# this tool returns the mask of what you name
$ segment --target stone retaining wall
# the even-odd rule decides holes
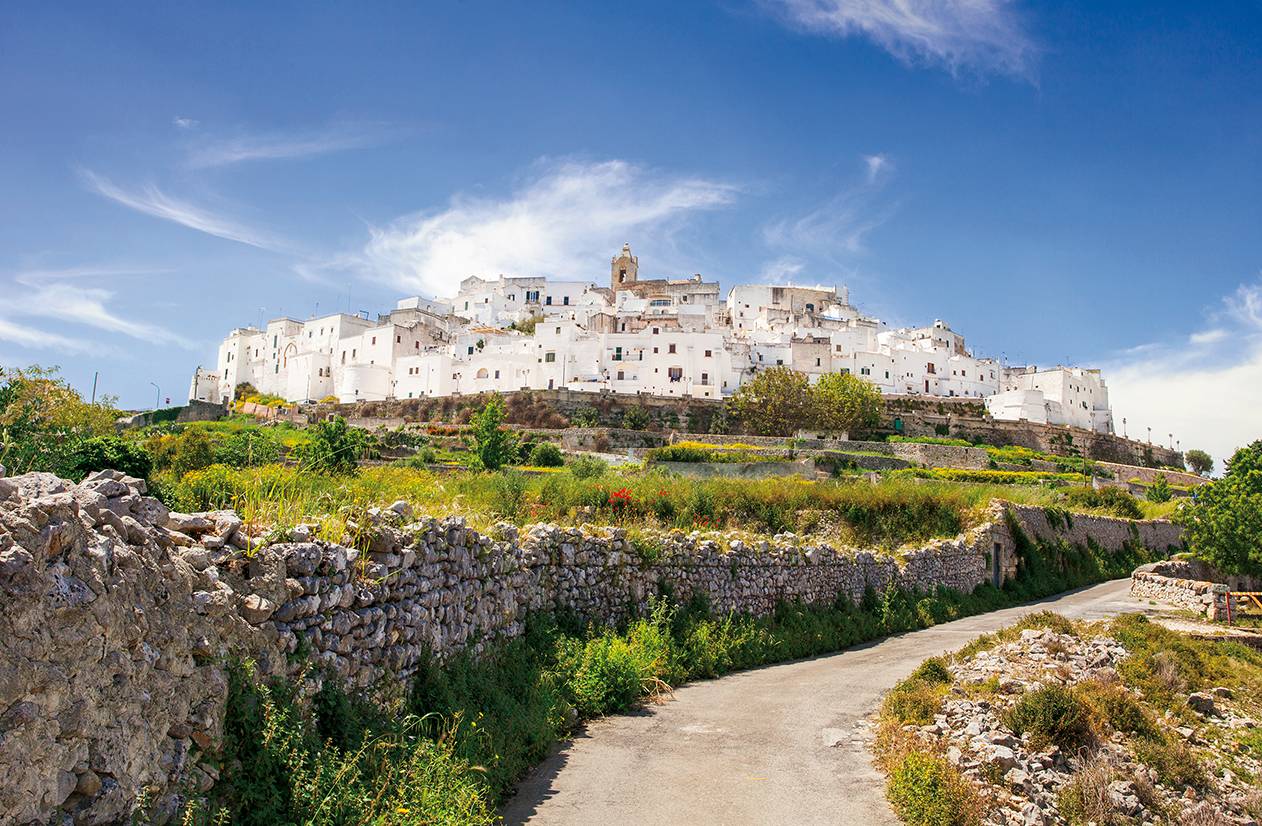
[[[1190,558],[1177,558],[1143,565],[1132,574],[1131,593],[1138,597],[1155,600],[1195,611],[1213,621],[1226,621],[1229,617],[1228,592],[1233,591],[1262,591],[1262,578],[1239,575],[1224,575],[1204,561]]]
[[[716,610],[766,615],[782,600],[829,603],[840,593],[858,601],[867,588],[927,589],[940,585],[963,591],[1013,575],[1016,548],[1001,504],[993,505],[989,521],[968,533],[891,556],[838,548],[792,535],[755,539],[677,531],[659,536],[648,548],[618,528],[584,529],[537,525],[524,530],[503,523],[485,535],[454,519],[414,518],[405,502],[371,513],[366,551],[311,539],[309,528],[299,527],[288,540],[245,555],[246,529],[234,513],[173,514],[145,492],[143,482],[103,471],[77,486],[43,473],[0,480],[0,823],[103,823],[123,821],[141,788],[156,791],[159,820],[177,810],[179,788],[208,789],[218,777],[214,759],[225,714],[227,658],[249,655],[263,675],[292,676],[307,656],[355,687],[409,677],[431,653],[441,658],[521,633],[530,612],[565,608],[598,622],[615,622],[646,609],[649,598],[665,585],[681,600],[702,594]],[[1162,550],[1178,542],[1178,529],[1166,522],[1134,523],[1097,517],[1050,521],[1043,509],[1006,505],[1021,530],[1115,549],[1132,538]]]

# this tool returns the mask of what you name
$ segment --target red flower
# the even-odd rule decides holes
[[[609,499],[610,504],[616,506],[625,506],[630,504],[631,500],[631,492],[625,487],[611,493]]]

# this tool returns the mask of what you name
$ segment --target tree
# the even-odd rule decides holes
[[[759,435],[770,436],[790,435],[800,428],[813,423],[814,404],[810,386],[806,375],[782,366],[777,366],[760,371],[749,381],[741,385],[728,402],[729,406],[745,425]]]
[[[1262,574],[1262,439],[1236,451],[1226,466],[1226,472],[1222,478],[1196,488],[1189,503],[1184,504],[1175,518],[1185,527],[1185,541],[1192,552],[1224,573],[1233,574]]]
[[[550,442],[540,442],[534,446],[530,453],[528,461],[530,465],[537,467],[560,467],[564,465],[564,458],[560,449],[554,444]]]
[[[1198,475],[1205,476],[1213,469],[1214,462],[1210,454],[1202,450],[1196,449],[1190,449],[1185,454],[1185,460],[1192,471]]]
[[[1166,476],[1163,474],[1157,474],[1154,480],[1150,485],[1146,493],[1146,497],[1150,502],[1157,503],[1163,503],[1169,501],[1172,495]]]
[[[814,411],[815,424],[824,431],[836,433],[848,433],[860,428],[872,428],[879,422],[883,404],[880,391],[875,385],[863,378],[847,373],[830,373],[821,376],[813,389]]]
[[[485,469],[494,471],[515,460],[518,455],[517,440],[515,435],[501,427],[505,417],[505,409],[501,397],[497,394],[491,397],[482,410],[473,416],[470,422],[473,440],[473,449],[477,465]]]
[[[112,435],[118,414],[112,397],[104,397],[96,403],[85,402],[79,394],[58,376],[56,368],[49,369],[34,366],[24,369],[0,369],[0,463],[12,473],[44,471],[66,476],[71,474],[70,457],[78,443],[87,438]]]
[[[367,447],[367,437],[364,431],[351,427],[343,417],[337,416],[329,420],[319,422],[307,429],[308,441],[297,446],[293,452],[303,469],[315,472],[335,474],[350,474],[356,471],[359,459]]]

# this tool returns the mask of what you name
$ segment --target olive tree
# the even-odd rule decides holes
[[[812,392],[814,403],[814,423],[821,430],[836,433],[848,433],[856,429],[874,427],[879,421],[882,408],[882,399],[880,391],[874,384],[867,380],[849,373],[829,373],[820,377]]]
[[[1213,468],[1214,463],[1212,457],[1205,451],[1197,449],[1190,449],[1185,454],[1185,460],[1189,468],[1198,475],[1204,476],[1208,474]]]
[[[785,436],[814,421],[814,398],[806,375],[782,366],[777,366],[760,371],[749,381],[741,385],[728,402],[729,406],[743,423],[760,436]]]

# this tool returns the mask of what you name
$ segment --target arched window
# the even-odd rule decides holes
[[[477,379],[484,379],[488,378],[488,371],[486,368],[482,368],[477,371],[476,376]]]

